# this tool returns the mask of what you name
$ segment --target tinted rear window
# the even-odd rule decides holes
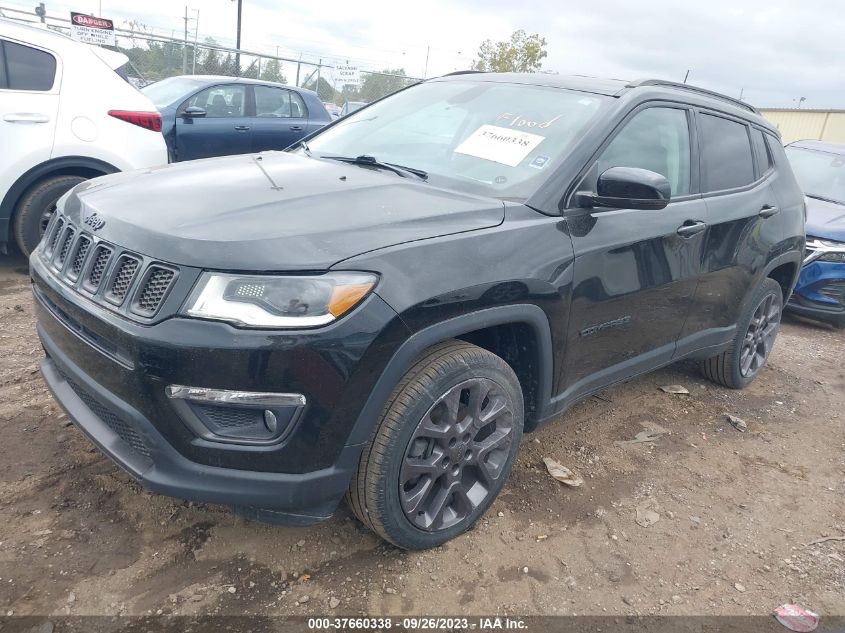
[[[54,84],[56,71],[56,60],[50,53],[8,41],[0,41],[0,48],[2,48],[2,61],[5,73],[5,80],[0,72],[0,86],[13,90],[46,91],[50,90]]]
[[[739,187],[752,183],[755,179],[751,147],[746,126],[731,120],[711,115],[703,114],[701,118],[702,139],[701,160],[704,191],[717,191]]]
[[[767,147],[762,131],[758,129],[754,128],[751,131],[752,140],[758,160],[760,168],[760,173],[763,174],[773,167],[772,158]]]

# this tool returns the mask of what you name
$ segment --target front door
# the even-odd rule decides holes
[[[251,125],[253,120],[248,114],[247,92],[245,84],[228,84],[214,86],[201,91],[187,100],[180,106],[176,120],[176,159],[180,161],[219,156],[247,153],[251,151]],[[186,117],[183,112],[190,106],[204,109],[205,115],[197,117]]]
[[[583,396],[601,386],[670,361],[691,305],[698,279],[707,208],[697,193],[697,175],[692,158],[690,129],[691,113],[685,107],[648,106],[632,114],[596,159],[579,189],[595,191],[597,176],[613,166],[644,168],[664,175],[673,187],[671,203],[663,210],[605,209],[577,209],[567,212],[567,221],[572,238],[575,258],[566,369],[559,390],[566,398]]]

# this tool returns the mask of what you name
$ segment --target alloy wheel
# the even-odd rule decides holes
[[[764,364],[773,346],[779,326],[781,317],[780,303],[772,292],[763,298],[755,310],[744,339],[740,354],[740,371],[743,377],[749,377],[757,373]]]
[[[50,221],[57,208],[55,204],[48,206],[41,215],[39,219],[39,236],[43,236]]]
[[[415,526],[426,531],[437,531],[449,528],[463,520],[485,501],[506,469],[514,439],[514,404],[497,383],[485,378],[473,378],[454,386],[439,398],[423,417],[411,437],[401,466],[399,488],[401,505],[407,519]]]

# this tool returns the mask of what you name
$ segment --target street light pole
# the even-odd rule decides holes
[[[240,65],[241,34],[242,16],[242,0],[237,0],[237,23],[236,46],[237,51],[235,60],[236,62],[236,72],[239,77],[241,72]]]

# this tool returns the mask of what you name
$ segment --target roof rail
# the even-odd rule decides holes
[[[640,79],[628,83],[625,88],[633,88],[645,86],[651,86],[666,87],[690,91],[727,102],[756,114],[759,114],[758,110],[750,104],[723,94],[687,84],[657,79]]]
[[[471,69],[465,70],[459,70],[448,73],[440,76],[444,77],[453,76],[459,75],[483,73],[484,71],[477,70]]]

